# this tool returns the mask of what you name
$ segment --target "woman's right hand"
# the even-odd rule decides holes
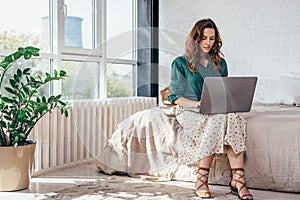
[[[173,102],[176,104],[183,107],[193,108],[197,108],[200,107],[200,102],[202,101],[196,101],[190,100],[184,97],[181,97],[177,99]]]

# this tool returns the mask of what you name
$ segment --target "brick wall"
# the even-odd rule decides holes
[[[161,31],[160,36],[160,84],[165,85],[169,83],[170,65],[171,61],[177,56],[183,54],[185,38],[194,24],[199,19],[209,17],[213,19],[219,28],[223,42],[223,52],[229,68],[229,75],[255,75],[259,77],[278,77],[282,75],[296,77],[300,77],[300,0],[225,0],[161,0],[159,10],[160,19],[159,23]]]

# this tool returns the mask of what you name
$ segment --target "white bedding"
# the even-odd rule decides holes
[[[245,165],[247,184],[249,188],[267,189],[279,191],[294,192],[300,192],[300,108],[281,105],[268,105],[258,104],[253,106],[251,112],[242,114],[245,118],[247,122],[247,149],[245,157]],[[126,121],[122,122],[112,138],[112,143],[105,149],[103,154],[98,158],[98,165],[99,169],[109,174],[116,173],[126,173],[133,176],[138,175],[145,175],[155,177],[161,180],[176,180],[195,181],[194,168],[176,164],[177,152],[176,148],[177,134],[181,129],[175,122],[174,117],[159,119],[161,117],[160,112],[155,110],[149,111],[139,112]],[[230,179],[228,173],[222,176],[222,172],[229,167],[226,155],[217,155],[212,165],[209,178],[209,182],[213,184],[223,184],[228,185]],[[135,134],[128,137],[127,130]],[[141,126],[135,126],[137,122],[145,125]],[[145,137],[148,137],[147,143],[143,142]],[[159,123],[165,120],[164,127]],[[144,121],[147,115],[149,120]],[[160,134],[151,135],[151,132]]]
[[[247,149],[245,159],[245,166],[247,183],[248,187],[262,189],[267,189],[279,191],[294,192],[300,192],[300,108],[291,106],[278,105],[255,104],[252,109],[251,112],[242,114],[245,118],[247,122]],[[222,176],[222,172],[229,167],[227,159],[225,155],[218,155],[212,165],[210,176],[210,183],[217,184],[228,184],[230,179],[228,175]],[[186,166],[180,166],[172,179],[179,180],[194,181],[196,177],[192,174],[193,169]]]

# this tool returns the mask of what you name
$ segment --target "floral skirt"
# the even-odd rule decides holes
[[[182,143],[182,148],[179,152],[179,162],[182,164],[193,164],[201,159],[209,156],[213,154],[224,153],[224,145],[230,145],[235,153],[237,154],[246,150],[246,121],[241,115],[233,113],[224,114],[204,115],[195,112],[189,111],[183,111],[181,112],[177,112],[176,117],[178,123],[182,126],[183,130],[180,135]]]

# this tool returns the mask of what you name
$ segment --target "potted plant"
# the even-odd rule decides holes
[[[20,47],[17,51],[5,57],[0,64],[0,191],[13,191],[28,188],[30,179],[36,142],[29,139],[30,133],[39,120],[47,113],[51,113],[55,109],[59,109],[61,114],[64,114],[67,118],[70,106],[67,102],[63,101],[61,94],[48,97],[40,92],[40,89],[46,84],[53,81],[65,79],[67,76],[66,72],[62,70],[60,71],[54,70],[53,75],[46,73],[43,76],[35,71],[30,67],[24,67],[24,62],[27,64],[33,56],[39,56],[39,49],[31,46],[24,48]]]

